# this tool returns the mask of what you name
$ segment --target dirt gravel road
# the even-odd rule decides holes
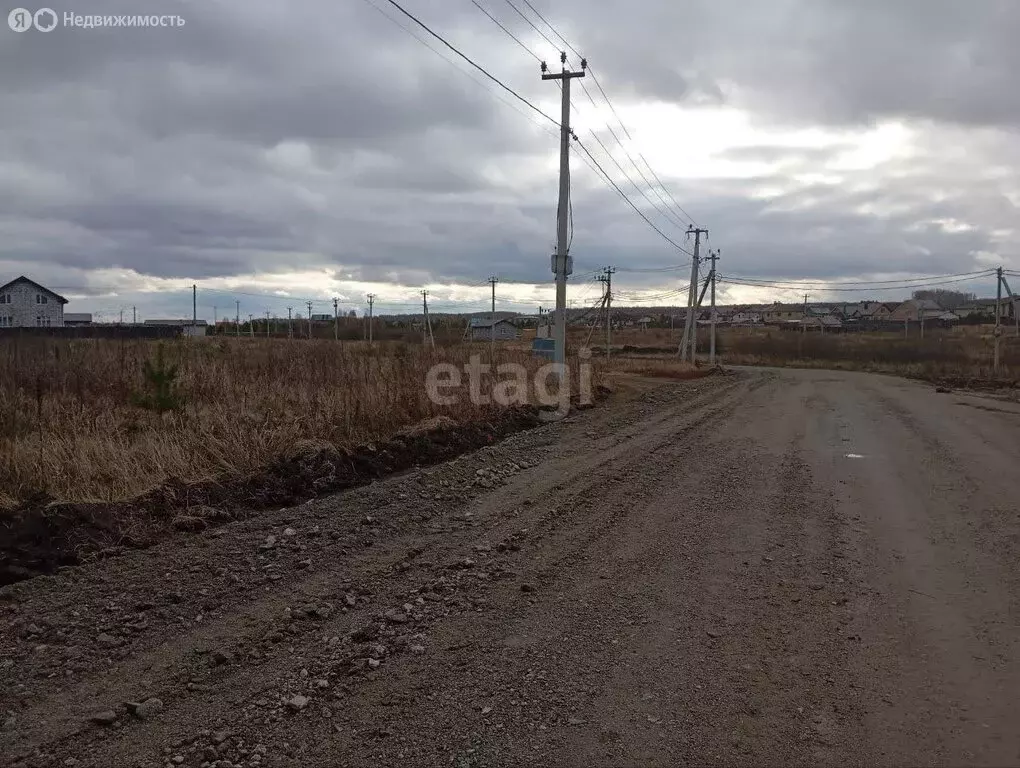
[[[754,370],[687,383],[650,383],[640,395],[530,431],[444,465],[418,470],[367,487],[4,588],[0,593],[0,764],[23,766],[669,766],[685,764],[806,764],[1019,765],[1020,406],[865,373]]]

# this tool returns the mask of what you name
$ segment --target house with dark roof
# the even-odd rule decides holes
[[[31,327],[64,327],[64,306],[69,302],[66,298],[24,276],[20,276],[0,287],[0,328]]]
[[[467,331],[472,341],[485,341],[493,339],[500,340],[512,340],[518,338],[519,333],[516,325],[507,318],[496,318],[494,323],[492,317],[471,317],[469,322]]]

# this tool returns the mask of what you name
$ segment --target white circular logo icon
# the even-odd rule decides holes
[[[52,9],[46,8],[41,8],[35,12],[33,19],[36,29],[43,32],[48,32],[53,30],[57,24],[57,19],[56,14]]]
[[[8,14],[8,24],[11,29],[16,32],[22,32],[31,28],[33,24],[33,14],[29,10],[22,8],[15,8]]]

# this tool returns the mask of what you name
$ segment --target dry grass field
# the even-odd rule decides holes
[[[221,338],[171,342],[86,340],[12,339],[0,344],[0,506],[8,506],[39,493],[65,501],[114,501],[132,498],[170,479],[188,482],[256,471],[305,440],[329,444],[343,451],[366,442],[384,439],[401,429],[436,416],[451,417],[460,423],[483,419],[500,408],[496,405],[475,405],[464,395],[457,406],[435,405],[428,396],[425,384],[428,367],[440,361],[462,366],[473,353],[488,361],[488,345],[441,347],[434,351],[400,343],[380,344]],[[545,362],[519,349],[497,346],[497,362],[518,362],[532,372]]]

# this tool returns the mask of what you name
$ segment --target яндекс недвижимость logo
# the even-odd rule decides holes
[[[48,8],[41,8],[34,13],[24,8],[14,8],[8,15],[8,25],[14,32],[23,32],[33,28],[43,32],[49,32],[57,26],[58,20],[56,12]]]

